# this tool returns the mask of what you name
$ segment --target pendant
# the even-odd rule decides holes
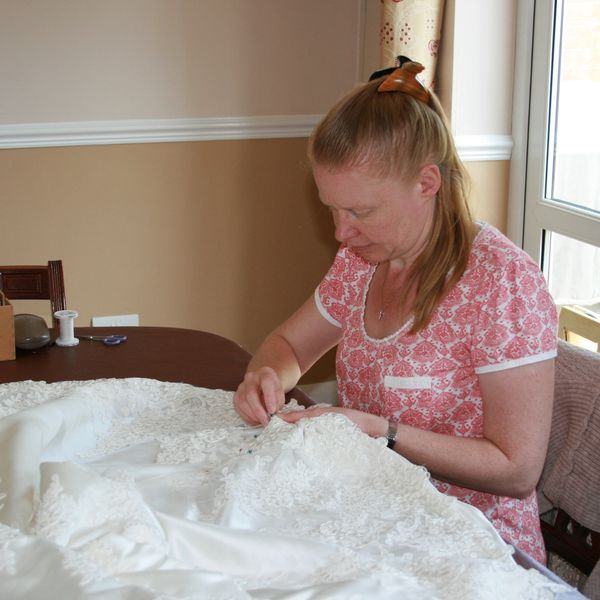
[[[378,320],[381,321],[385,316],[384,310],[380,310],[378,314]]]

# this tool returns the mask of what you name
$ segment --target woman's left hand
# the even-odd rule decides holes
[[[295,423],[301,419],[317,417],[326,413],[337,413],[342,414],[348,418],[353,422],[365,433],[372,437],[383,437],[387,435],[388,427],[388,421],[383,417],[353,409],[341,407],[330,407],[313,407],[303,410],[287,412],[279,412],[276,416],[289,423]]]

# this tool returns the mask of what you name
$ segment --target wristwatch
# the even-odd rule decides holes
[[[397,433],[397,425],[389,420],[388,422],[387,443],[387,448],[394,449],[396,441]]]

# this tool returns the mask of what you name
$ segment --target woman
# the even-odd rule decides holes
[[[310,142],[310,157],[321,200],[332,211],[336,238],[341,244],[333,265],[315,293],[299,310],[268,336],[251,361],[245,379],[234,395],[235,408],[248,424],[265,424],[284,404],[284,395],[322,354],[337,344],[336,366],[340,406],[280,414],[288,423],[334,410],[343,413],[369,435],[387,437],[389,447],[432,473],[432,483],[439,489],[481,509],[506,540],[543,563],[546,558],[539,525],[535,489],[544,461],[550,429],[556,347],[556,310],[537,265],[492,226],[472,221],[467,205],[466,177],[438,100],[415,79],[422,66],[409,61],[387,76],[367,83],[338,103],[318,126]]]

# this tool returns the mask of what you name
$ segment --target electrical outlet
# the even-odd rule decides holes
[[[96,327],[103,326],[139,326],[139,314],[130,314],[128,315],[122,315],[104,316],[92,317],[92,326]]]

